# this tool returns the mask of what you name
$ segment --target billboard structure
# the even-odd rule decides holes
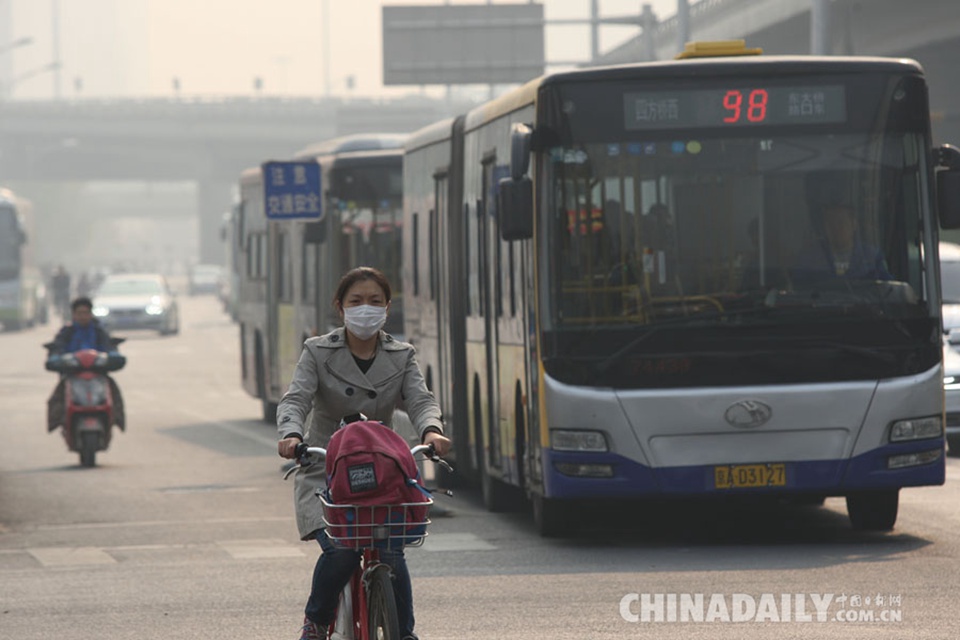
[[[521,83],[543,74],[545,66],[543,5],[526,3],[522,4],[496,4],[422,6],[383,6],[383,80],[385,85],[405,85],[506,84]]]

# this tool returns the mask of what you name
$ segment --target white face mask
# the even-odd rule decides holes
[[[358,305],[360,306],[347,307],[343,309],[345,326],[351,333],[361,340],[365,340],[374,336],[385,324],[387,311],[386,307],[370,305]]]

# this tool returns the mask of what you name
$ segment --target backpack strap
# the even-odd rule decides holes
[[[410,478],[406,481],[408,485],[416,487],[420,491],[428,498],[432,497],[432,492],[428,489],[420,484],[417,480]]]

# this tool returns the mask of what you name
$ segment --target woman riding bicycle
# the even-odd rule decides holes
[[[295,459],[297,445],[304,440],[313,445],[325,446],[342,416],[360,413],[390,426],[395,408],[405,409],[424,444],[433,444],[438,454],[443,455],[450,449],[450,440],[444,437],[440,407],[426,386],[411,345],[399,341],[382,331],[391,299],[390,283],[380,271],[369,267],[358,267],[346,273],[340,282],[333,302],[345,326],[306,341],[289,387],[278,405],[277,420],[279,435],[278,452],[284,458]],[[336,547],[325,533],[317,491],[325,482],[323,465],[313,465],[298,471],[295,482],[295,498],[298,529],[303,540],[317,539],[323,551],[314,570],[311,593],[306,605],[301,640],[316,640],[325,637],[327,626],[332,622],[340,592],[349,580],[360,559],[357,550]],[[393,569],[401,637],[415,640],[411,583],[402,548],[381,551],[381,559]],[[303,424],[312,408],[312,425]]]

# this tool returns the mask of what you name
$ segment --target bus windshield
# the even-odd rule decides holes
[[[925,129],[891,116],[860,123],[845,115],[855,104],[827,107],[823,121],[802,125],[777,121],[771,127],[698,127],[696,121],[643,128],[626,125],[605,132],[578,127],[572,94],[566,95],[563,121],[542,151],[546,178],[541,211],[549,285],[542,296],[546,357],[560,377],[587,377],[601,384],[629,378],[641,385],[713,384],[877,378],[930,364],[915,351],[930,352],[932,313],[926,302],[921,258],[928,170]],[[800,362],[793,370],[783,366],[785,352]],[[679,372],[659,382],[656,374],[665,367]]]
[[[341,273],[359,265],[373,266],[382,271],[391,283],[401,283],[400,262],[402,211],[402,168],[398,154],[396,161],[383,165],[360,165],[335,167],[332,173],[333,188],[330,195],[332,206],[339,212],[341,224]],[[390,322],[387,330],[394,333],[402,332],[402,300],[399,289],[392,291]]]

